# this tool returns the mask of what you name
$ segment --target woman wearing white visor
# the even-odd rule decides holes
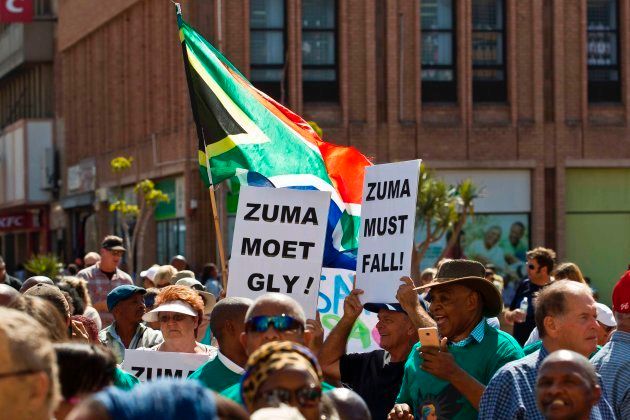
[[[197,329],[204,312],[204,302],[196,291],[182,285],[172,285],[162,289],[156,299],[156,307],[143,316],[143,320],[149,322],[158,322],[164,339],[162,343],[150,348],[142,349],[166,352],[175,352],[205,354],[213,357],[217,352],[218,348],[197,342],[196,337]]]

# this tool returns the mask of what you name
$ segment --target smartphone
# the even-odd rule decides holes
[[[428,328],[419,328],[418,331],[419,340],[422,347],[439,347],[439,339],[437,329],[436,327],[430,327]]]

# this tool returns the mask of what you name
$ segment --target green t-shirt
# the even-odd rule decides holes
[[[188,379],[196,379],[208,388],[216,392],[220,392],[240,382],[241,375],[231,370],[221,361],[217,355],[216,357],[201,366],[188,377]]]
[[[114,381],[113,385],[118,388],[124,390],[130,390],[141,382],[133,375],[128,373],[117,367],[115,371],[114,377]]]
[[[533,353],[538,350],[542,347],[542,341],[538,340],[524,347],[523,351],[524,351],[525,355],[528,355]],[[595,351],[589,356],[589,358],[593,357],[602,347],[603,346],[597,345],[597,347]]]
[[[244,403],[241,396],[240,387],[240,378],[239,382],[219,393],[224,397],[228,398],[241,405],[244,406]],[[327,392],[335,389],[335,387],[325,382],[322,382],[322,388],[323,392]]]
[[[419,343],[414,346],[406,363],[401,388],[395,403],[406,403],[411,407],[415,419],[421,419],[430,418],[433,413],[439,418],[458,419],[477,419],[478,413],[464,396],[452,385],[448,382],[440,379],[421,369],[422,359],[418,351]],[[453,356],[458,366],[486,386],[496,371],[508,362],[519,359],[525,355],[516,340],[509,334],[491,327],[485,323],[484,328],[484,335],[481,341],[472,340],[463,347],[449,346],[448,350]]]

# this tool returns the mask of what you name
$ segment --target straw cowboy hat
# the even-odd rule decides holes
[[[434,279],[431,282],[416,288],[416,290],[432,288],[453,284],[459,284],[467,287],[479,293],[482,297],[483,311],[483,315],[487,317],[494,317],[499,315],[503,308],[503,304],[501,295],[494,284],[484,278],[485,274],[485,268],[481,263],[470,260],[451,260],[443,263],[439,268]]]

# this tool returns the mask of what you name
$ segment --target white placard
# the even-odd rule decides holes
[[[210,360],[211,356],[203,354],[150,351],[144,350],[125,350],[124,360],[122,365],[122,369],[132,374],[142,382],[153,380],[162,377],[169,377],[185,379],[203,364]]]
[[[277,292],[290,296],[302,305],[307,318],[314,318],[316,313],[325,237],[330,200],[330,193],[321,191],[309,191],[275,188],[249,187],[243,186],[240,192],[233,239],[227,291],[227,296],[240,296],[254,299],[263,294],[270,292]]]
[[[414,234],[416,204],[421,160],[409,161],[371,166],[366,168],[363,188],[359,245],[356,274],[357,278],[356,287],[364,290],[365,294],[361,296],[363,303],[373,302],[386,303],[396,302],[395,295],[400,283],[400,277],[410,275],[411,256]]]
[[[343,307],[345,297],[351,293],[354,279],[354,271],[330,268],[323,268],[320,282],[318,310],[326,339],[330,332],[344,314]],[[380,335],[375,327],[378,321],[377,314],[363,310],[350,333],[346,344],[346,353],[362,353],[380,349]]]

